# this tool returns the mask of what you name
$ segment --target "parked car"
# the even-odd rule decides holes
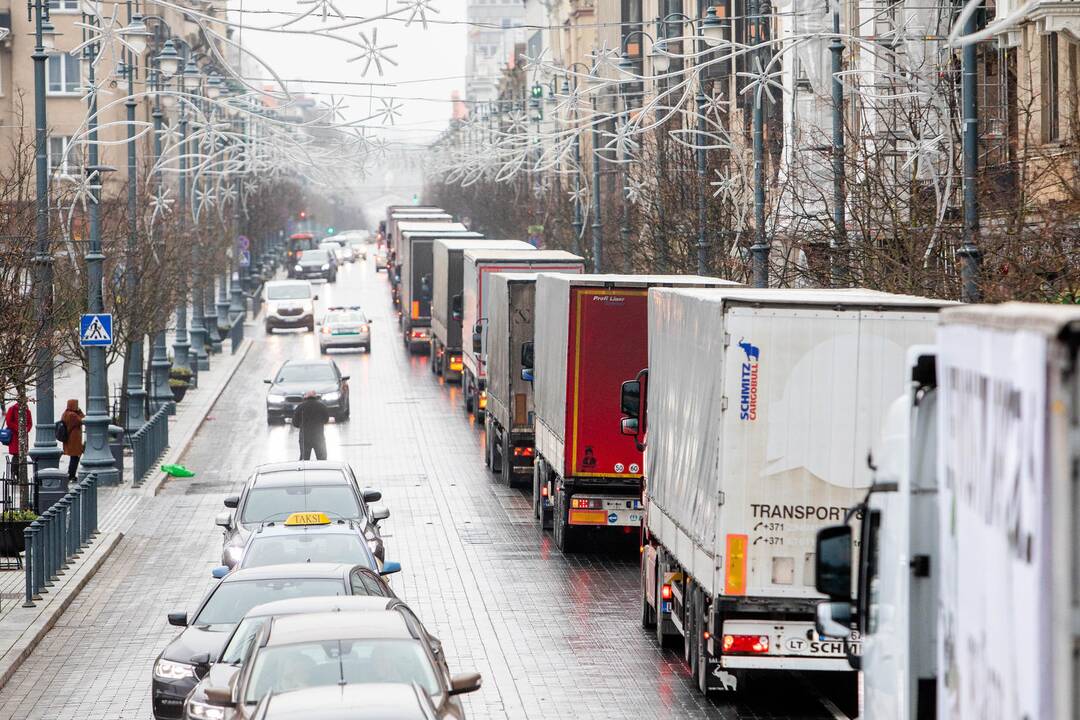
[[[432,700],[439,717],[463,719],[464,712],[456,696],[480,689],[480,673],[471,672],[451,676],[434,651],[430,637],[415,614],[403,603],[384,611],[317,613],[274,617],[264,624],[245,657],[239,675],[227,686],[209,686],[205,692],[210,703],[223,709],[222,720],[250,720],[264,697],[308,688],[366,686],[370,691],[383,684],[419,684]]]
[[[293,277],[307,279],[320,278],[328,282],[335,282],[337,275],[337,261],[332,252],[324,247],[305,251],[296,259],[292,274]]]
[[[384,556],[384,546],[377,522],[390,516],[386,506],[372,506],[381,500],[381,491],[360,487],[350,465],[341,461],[295,461],[259,465],[247,480],[241,493],[224,497],[224,506],[234,511],[220,513],[214,522],[224,529],[222,563],[231,568],[238,564],[251,533],[266,522],[283,519],[294,512],[329,509],[338,517],[355,522],[363,527],[368,546],[380,561]]]
[[[263,295],[265,313],[264,328],[269,335],[276,329],[306,328],[313,332],[315,324],[314,309],[314,302],[318,297],[309,282],[304,280],[289,280],[285,281],[271,281],[264,284]]]
[[[274,378],[263,381],[270,386],[266,398],[267,422],[271,425],[280,420],[290,418],[306,392],[314,390],[336,421],[342,422],[348,419],[350,413],[349,376],[343,375],[334,360],[287,360],[280,368]]]
[[[320,353],[325,354],[329,348],[362,348],[369,353],[371,349],[371,339],[370,322],[359,306],[344,307],[336,306],[327,309],[327,313],[323,318],[318,336],[320,349]]]
[[[306,563],[298,565],[279,565],[235,572],[214,585],[192,613],[176,612],[168,614],[168,623],[185,629],[165,647],[155,660],[152,673],[152,713],[157,720],[174,720],[182,716],[185,698],[208,669],[208,657],[216,657],[225,644],[229,634],[251,608],[273,600],[319,596],[339,596],[354,592],[353,571],[361,569],[337,564]],[[366,587],[357,574],[356,583],[366,595]]]

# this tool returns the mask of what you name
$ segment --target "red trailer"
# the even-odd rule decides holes
[[[648,366],[647,323],[647,289],[654,286],[710,286],[732,284],[721,280],[692,276],[608,275],[541,275],[537,278],[534,359],[534,384],[536,456],[533,484],[534,512],[546,528],[550,519],[557,546],[565,552],[573,551],[581,535],[589,528],[639,528],[642,521],[641,486],[644,459],[633,438],[620,433],[620,384]]]

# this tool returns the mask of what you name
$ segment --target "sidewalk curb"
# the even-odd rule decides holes
[[[57,595],[50,595],[48,601],[39,601],[36,608],[16,609],[12,615],[21,611],[38,612],[38,617],[23,630],[7,652],[0,659],[0,688],[4,687],[45,636],[54,626],[72,602],[110,556],[124,536],[120,531],[114,531],[103,534],[89,549],[90,555],[83,558],[82,564],[75,570],[75,577],[62,587]]]
[[[193,424],[189,431],[175,446],[171,446],[168,455],[160,459],[160,464],[167,464],[178,461],[187,450],[204,423],[206,418],[243,362],[254,343],[251,338],[245,337],[242,347],[237,354],[238,358],[232,369],[224,379],[207,402],[201,418]],[[153,480],[145,483],[138,488],[143,496],[155,496],[169,476],[159,469],[155,474]]]

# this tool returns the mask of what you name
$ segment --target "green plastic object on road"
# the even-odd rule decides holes
[[[172,477],[192,477],[196,474],[194,472],[181,465],[166,464],[161,467],[162,471]]]

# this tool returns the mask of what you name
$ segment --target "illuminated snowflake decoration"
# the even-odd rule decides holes
[[[370,147],[370,152],[376,162],[381,162],[385,161],[390,150],[390,143],[382,138],[376,138],[373,140],[369,141]]]
[[[700,105],[699,110],[703,115],[707,117],[711,116],[719,121],[723,114],[728,113],[731,108],[731,102],[725,99],[722,93],[718,93],[707,97]]]
[[[123,35],[124,26],[118,18],[118,14],[121,4],[116,2],[112,8],[112,14],[107,17],[102,15],[96,3],[92,7],[93,12],[87,14],[91,22],[74,22],[74,26],[83,30],[87,38],[68,52],[75,57],[80,57],[88,47],[94,54],[90,64],[96,68],[107,52],[114,57],[113,68],[121,59],[120,47],[125,48],[137,56],[141,54]],[[84,8],[84,11],[92,8]]]
[[[150,201],[152,211],[150,223],[153,224],[159,219],[163,218],[171,213],[174,199],[170,197],[171,189],[167,187],[159,188]]]
[[[345,111],[350,107],[345,104],[345,98],[330,95],[329,100],[323,101],[323,115],[320,120],[331,123],[346,122]]]
[[[180,136],[178,130],[174,124],[163,123],[161,129],[157,131],[163,149],[163,153],[180,144]]]
[[[602,69],[606,67],[614,69],[617,68],[620,57],[619,51],[608,46],[605,40],[599,48],[593,49],[588,56],[592,64],[591,75],[598,77]]]
[[[432,4],[431,0],[398,0],[398,4],[406,7],[402,9],[409,10],[409,17],[405,24],[408,28],[418,17],[424,30],[428,30],[427,12],[431,12],[439,15],[439,12]]]
[[[636,205],[642,200],[645,190],[644,186],[641,181],[631,178],[627,182],[624,188],[625,198],[631,203]]]
[[[754,54],[753,59],[753,72],[737,72],[737,76],[748,80],[746,87],[742,91],[743,95],[753,91],[755,104],[761,102],[763,93],[768,99],[770,103],[775,103],[775,97],[773,93],[773,89],[784,92],[779,68],[770,72],[767,67],[763,66],[760,54]]]
[[[383,124],[395,125],[395,118],[402,116],[401,113],[402,104],[391,98],[380,98],[382,106],[377,112],[376,116],[381,118]]]
[[[714,189],[711,197],[716,198],[722,196],[729,199],[734,199],[738,192],[740,184],[738,179],[721,174],[719,170],[713,170],[718,179],[710,182],[710,184]]]
[[[341,20],[346,20],[345,14],[336,6],[332,0],[297,0],[297,5],[301,7],[306,6],[310,6],[305,12],[289,21],[286,25],[293,24],[311,16],[317,15],[321,16],[321,20],[324,24],[331,15],[335,15]]]
[[[583,206],[587,204],[589,195],[588,189],[585,185],[575,190],[569,192],[568,195],[572,203]]]
[[[355,43],[362,51],[360,55],[347,59],[347,63],[361,60],[366,62],[361,73],[362,78],[366,76],[373,63],[380,77],[384,74],[382,62],[386,62],[393,66],[397,66],[396,62],[386,55],[386,51],[397,47],[397,45],[389,45],[379,46],[377,39],[378,28],[372,28],[370,40],[363,31],[359,32],[359,42]]]
[[[526,114],[521,111],[514,111],[508,114],[509,130],[510,133],[524,133],[527,129],[528,120]]]

